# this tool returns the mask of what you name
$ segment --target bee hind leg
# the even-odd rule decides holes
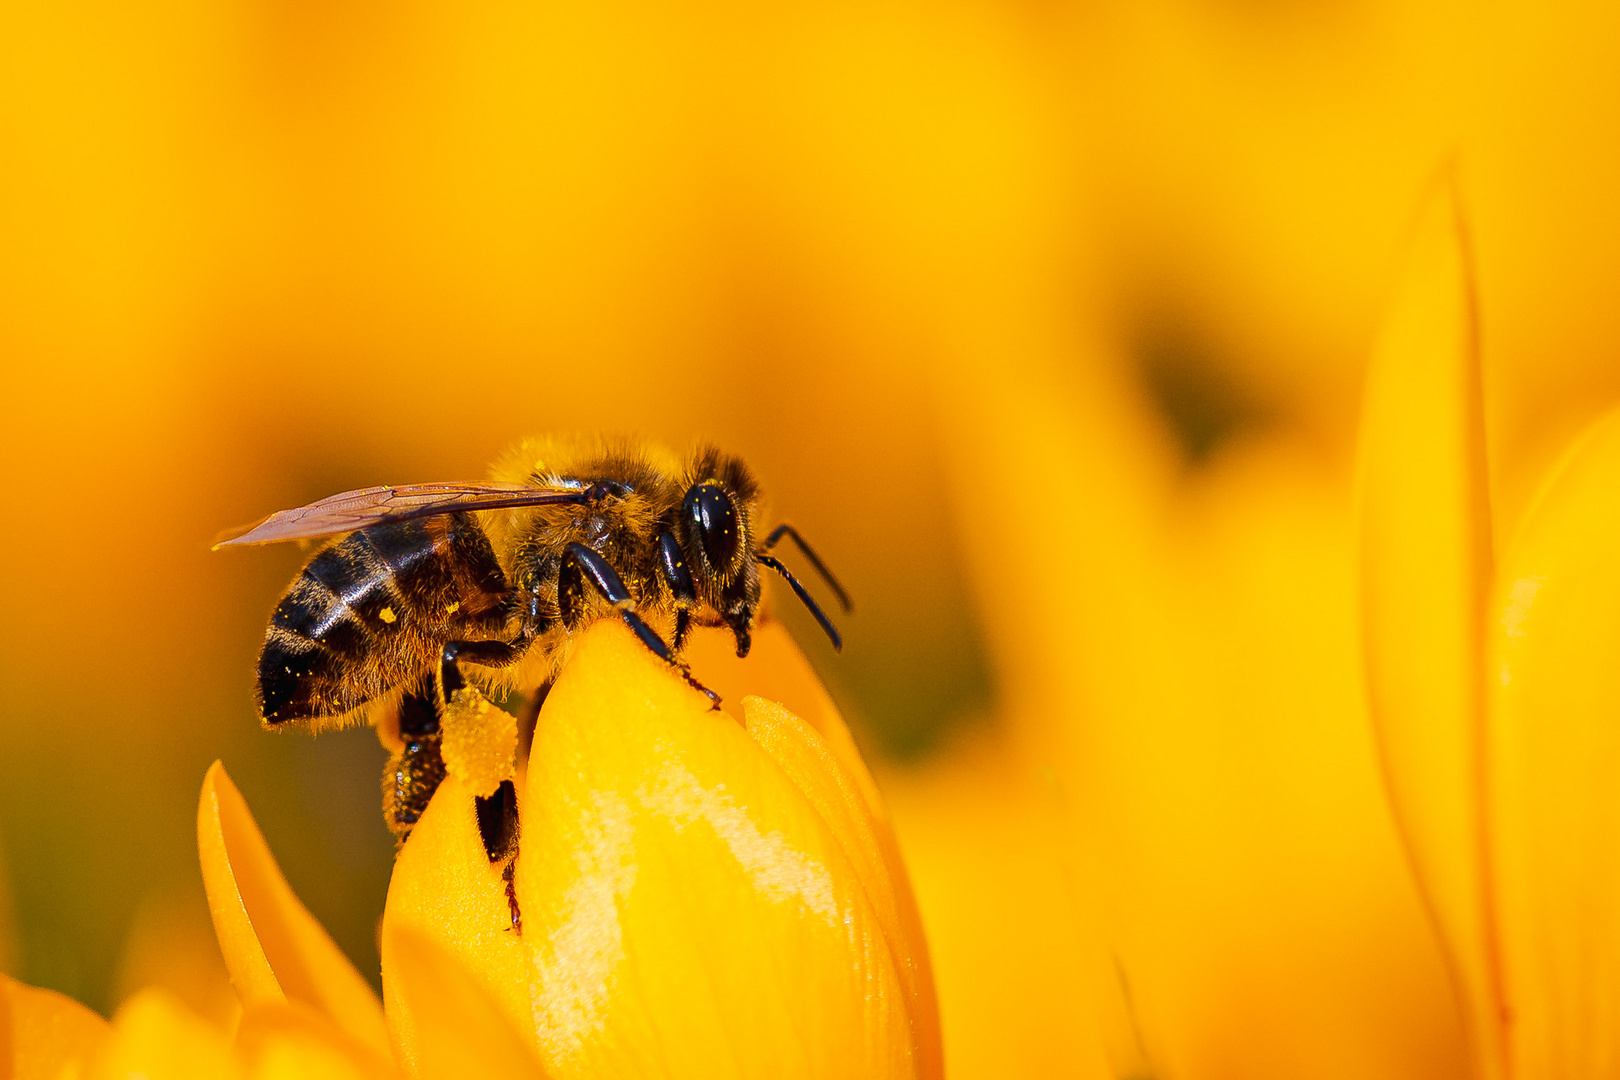
[[[666,642],[634,611],[634,599],[613,567],[596,552],[576,541],[567,546],[563,560],[563,573],[572,571],[591,584],[596,591],[615,606],[621,619],[653,654],[680,673],[687,683],[707,697],[713,709],[718,709],[721,700],[717,694],[698,681]]]
[[[431,668],[422,674],[402,699],[399,708],[399,734],[403,747],[394,753],[386,767],[383,782],[385,819],[401,844],[405,841],[447,773],[441,750],[443,708],[466,683],[459,666],[461,660],[494,667],[509,665],[522,657],[540,628],[538,619],[526,618],[523,631],[513,641],[481,640],[448,642],[443,647],[437,676]]]
[[[489,797],[475,797],[476,817],[482,842],[491,865],[502,865],[502,875],[508,907],[509,924],[506,929],[522,935],[521,911],[515,888],[515,877],[520,825],[515,784],[509,778]]]
[[[440,751],[441,736],[437,695],[430,672],[425,672],[402,699],[399,708],[399,734],[402,747],[391,756],[383,775],[384,820],[402,845],[445,776],[445,767]]]
[[[392,754],[383,775],[384,819],[401,844],[406,839],[448,772],[441,753],[443,701],[431,672],[424,672],[400,702],[398,719],[401,748]],[[494,796],[478,799],[480,827],[492,862],[511,857],[510,838],[515,837],[515,795],[508,780]],[[452,656],[448,670],[461,679]],[[486,802],[497,808],[493,810],[486,808]]]

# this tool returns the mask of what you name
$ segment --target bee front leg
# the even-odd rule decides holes
[[[646,647],[663,661],[676,669],[690,685],[708,697],[714,709],[719,709],[720,697],[694,678],[670,647],[634,610],[635,601],[617,573],[601,555],[582,544],[574,541],[565,548],[561,570],[566,575],[572,573],[587,582],[602,596],[615,606],[620,617]],[[559,594],[572,591],[559,586]]]
[[[683,553],[672,533],[665,531],[659,536],[659,552],[658,567],[676,605],[676,614],[672,648],[677,655],[681,653],[690,623],[691,611],[697,607],[696,589]]]

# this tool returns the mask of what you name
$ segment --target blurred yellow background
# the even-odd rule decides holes
[[[295,548],[209,554],[217,530],[351,486],[481,476],[487,461],[525,433],[605,430],[681,444],[707,437],[748,456],[780,514],[804,528],[858,598],[836,659],[797,610],[784,611],[877,764],[911,862],[936,957],[948,1057],[955,1075],[1440,1076],[1461,1070],[1453,1002],[1383,800],[1361,693],[1354,624],[1351,471],[1361,372],[1415,209],[1439,170],[1454,169],[1476,243],[1500,532],[1509,531],[1553,454],[1619,393],[1620,14],[1612,5],[1270,0],[689,5],[193,3],[36,5],[0,2],[0,458],[6,603],[0,611],[0,833],[16,946],[0,928],[0,967],[106,1010],[137,984],[164,977],[204,1003],[217,986],[194,858],[193,800],[209,760],[226,760],[301,896],[365,972],[376,971],[374,935],[392,852],[375,789],[383,755],[369,732],[273,737],[255,723],[249,677],[266,615],[303,557]]]

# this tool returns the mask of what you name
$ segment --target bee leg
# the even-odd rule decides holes
[[[678,671],[691,686],[706,695],[715,709],[719,709],[720,697],[694,678],[687,667],[677,657],[670,647],[634,610],[634,599],[615,570],[596,552],[575,541],[565,548],[562,568],[565,573],[571,568],[589,582],[596,591],[616,607],[621,618],[651,652]]]
[[[672,651],[678,655],[682,652],[686,635],[690,626],[691,611],[697,607],[696,591],[690,572],[685,563],[685,557],[672,533],[665,531],[659,537],[659,550],[658,567],[676,605],[676,615],[672,646]]]
[[[445,776],[445,766],[440,753],[439,710],[431,673],[424,673],[413,688],[400,701],[399,732],[403,747],[391,757],[383,776],[384,817],[399,843],[403,844]]]
[[[443,701],[448,703],[455,691],[464,688],[466,682],[458,664],[463,661],[490,667],[503,667],[517,661],[527,649],[528,642],[523,640],[512,642],[476,640],[472,641],[453,641],[445,644],[442,651],[440,683]]]
[[[488,640],[452,641],[445,644],[441,652],[440,686],[443,701],[449,703],[454,692],[467,685],[459,666],[459,662],[464,661],[491,667],[503,667],[518,661],[528,649],[534,638],[544,627],[544,620],[539,616],[538,597],[530,596],[529,607],[517,637],[510,641]]]
[[[490,863],[498,863],[509,859],[517,853],[519,821],[514,782],[509,779],[503,781],[491,796],[477,798],[476,815],[481,837]]]

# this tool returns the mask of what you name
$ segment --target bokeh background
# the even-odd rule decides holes
[[[382,753],[369,731],[278,737],[257,728],[249,676],[267,612],[304,556],[294,547],[210,554],[218,530],[352,486],[482,476],[487,461],[525,433],[606,430],[682,445],[706,437],[748,456],[776,508],[811,536],[859,599],[839,658],[796,610],[783,612],[849,716],[890,800],[931,935],[953,1076],[1460,1076],[1456,1010],[1380,790],[1356,653],[1351,484],[1361,373],[1415,213],[1442,175],[1460,191],[1477,257],[1498,529],[1508,532],[1558,449],[1620,392],[1620,12],[1611,5],[1370,0],[1138,0],[641,4],[201,2],[0,4],[0,721],[0,968],[108,1010],[136,985],[163,981],[204,1012],[227,1009],[195,864],[194,799],[207,763],[222,757],[248,797],[296,890],[367,973],[392,853],[376,804]]]

